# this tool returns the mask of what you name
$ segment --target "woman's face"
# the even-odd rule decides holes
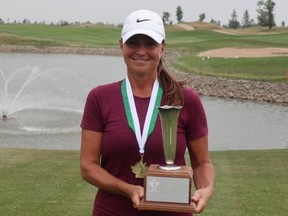
[[[125,62],[127,66],[128,73],[135,73],[141,75],[157,73],[157,67],[160,59],[163,53],[165,46],[165,42],[159,44],[151,38],[145,35],[137,34],[130,38],[124,43],[120,39],[120,45]]]

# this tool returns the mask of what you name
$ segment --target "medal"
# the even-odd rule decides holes
[[[137,140],[141,157],[140,161],[133,166],[131,166],[132,171],[135,175],[136,178],[144,178],[144,173],[148,167],[144,161],[143,157],[144,155],[144,149],[146,141],[149,136],[153,131],[155,127],[158,111],[157,107],[160,105],[163,91],[159,84],[156,78],[153,87],[151,97],[149,103],[148,109],[146,115],[142,135],[140,129],[140,125],[133,94],[130,82],[127,76],[122,82],[121,89],[124,105],[127,119],[129,127],[133,130]]]
[[[148,167],[144,161],[143,159],[143,155],[141,155],[141,160],[138,162],[133,166],[131,166],[132,171],[135,175],[135,178],[144,178],[144,175],[146,171],[148,168]]]

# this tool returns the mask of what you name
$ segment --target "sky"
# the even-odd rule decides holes
[[[231,16],[233,10],[235,9],[238,17],[238,21],[241,23],[245,9],[247,10],[251,19],[257,20],[257,4],[258,0],[121,0],[36,0],[0,0],[0,18],[6,22],[20,21],[21,22],[25,19],[35,22],[57,23],[62,20],[70,22],[88,22],[95,23],[100,22],[112,24],[119,24],[123,23],[128,14],[139,9],[147,9],[155,11],[162,17],[163,12],[170,12],[170,19],[176,24],[176,10],[177,6],[181,6],[183,13],[183,17],[182,21],[190,22],[198,20],[200,14],[205,13],[206,17],[204,21],[209,22],[213,19],[221,22],[221,26],[227,24]],[[288,0],[273,0],[276,4],[274,11],[276,23],[279,27],[284,20],[287,27],[288,23]]]

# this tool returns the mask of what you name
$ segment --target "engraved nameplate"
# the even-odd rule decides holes
[[[151,176],[147,176],[146,179],[146,198],[145,196],[146,201],[166,202],[177,203],[189,204],[191,198],[189,197],[190,193],[189,194],[190,186],[190,179],[188,178],[183,178],[165,177]]]

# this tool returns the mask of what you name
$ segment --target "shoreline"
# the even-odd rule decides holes
[[[200,96],[209,96],[223,98],[256,101],[260,101],[288,105],[288,84],[280,82],[265,82],[261,81],[239,80],[206,76],[202,76],[193,74],[189,74],[178,70],[172,67],[172,62],[184,53],[176,52],[166,51],[165,56],[166,63],[178,79],[185,79],[187,78],[192,81],[189,86],[197,91]],[[116,56],[121,56],[121,51],[117,48],[93,48],[71,47],[44,47],[24,46],[20,46],[0,45],[0,52],[5,53],[33,53],[70,54],[93,55]]]

